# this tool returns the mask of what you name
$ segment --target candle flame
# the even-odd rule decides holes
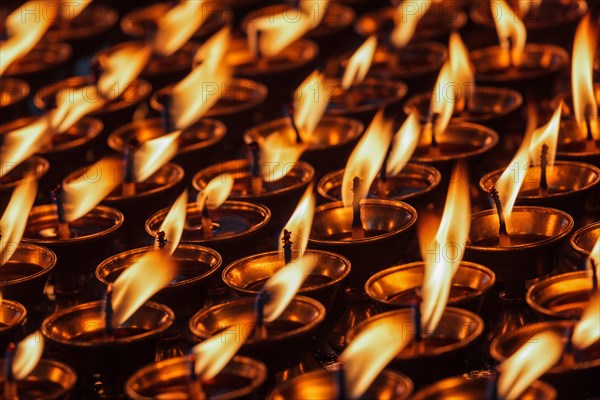
[[[197,195],[197,205],[199,209],[203,209],[205,204],[207,205],[208,209],[218,209],[226,200],[232,191],[235,179],[233,175],[228,173],[223,173],[212,179],[201,192]]]
[[[28,125],[10,132],[4,135],[2,146],[0,146],[0,154],[4,167],[0,169],[0,177],[2,177],[25,160],[36,153],[45,144],[50,128],[50,124],[52,117],[52,112],[44,116],[40,117],[36,119]]]
[[[106,104],[106,100],[101,96],[96,87],[91,85],[86,87],[64,89],[59,92],[56,97],[56,108],[52,114],[51,131],[57,133],[62,133],[66,131],[78,122],[83,117],[101,108]]]
[[[587,259],[586,265],[586,270],[589,270],[591,274],[591,268],[595,265],[596,268],[599,273],[598,276],[600,276],[600,238],[598,238],[595,243]]]
[[[312,139],[312,135],[319,123],[326,110],[329,103],[331,93],[327,89],[323,74],[316,70],[307,77],[299,86],[296,90],[294,100],[294,122],[299,132],[303,142],[310,143]],[[295,132],[290,130],[288,133],[290,143],[295,143]]]
[[[455,107],[458,111],[462,111],[464,109],[466,102],[474,89],[475,83],[473,68],[469,60],[469,55],[468,50],[461,38],[460,34],[453,32],[450,36],[449,45],[450,63],[451,73],[454,78],[454,82],[460,87],[455,92],[456,102]]]
[[[181,0],[180,2],[157,20],[158,30],[154,39],[154,43],[155,51],[162,56],[170,56],[179,50],[194,34],[198,30],[205,20],[208,14],[203,10],[204,0]]]
[[[453,114],[458,92],[455,83],[450,62],[446,62],[442,67],[438,76],[430,102],[430,117],[436,116],[434,127],[428,122],[429,129],[424,129],[423,133],[421,136],[421,142],[428,144],[432,142],[432,134],[438,136],[444,132]]]
[[[319,25],[325,13],[329,0],[300,0],[297,14],[293,14],[286,10],[280,13],[274,15],[267,13],[254,20],[249,23],[247,28],[248,44],[251,54],[259,54],[268,57],[274,57],[291,44],[302,37],[305,33]]]
[[[69,222],[73,221],[85,215],[95,207],[114,190],[118,187],[122,180],[122,174],[120,173],[123,164],[122,160],[116,157],[108,157],[102,159],[90,166],[78,177],[71,181],[63,181],[63,203],[65,214],[65,219]]]
[[[299,159],[306,148],[306,143],[298,143],[288,135],[283,134],[280,132],[275,132],[264,138],[259,138],[258,142],[261,150],[261,165],[269,167],[267,168],[262,168],[261,173],[263,180],[267,182],[271,182],[276,181],[284,177],[291,171],[293,166]]]
[[[572,92],[574,111],[577,122],[580,127],[581,132],[587,132],[586,123],[586,114],[589,119],[593,121],[597,116],[597,107],[593,85],[593,76],[594,56],[597,45],[597,37],[598,31],[589,14],[586,14],[577,27],[573,48],[573,54],[571,78],[572,80]],[[598,135],[598,132],[593,132],[594,135]]]
[[[342,87],[347,90],[349,88],[353,85],[361,82],[366,76],[371,65],[377,45],[377,36],[372,35],[356,50],[349,60],[342,79]]]
[[[291,239],[297,254],[296,259],[302,257],[306,250],[312,224],[315,205],[316,200],[313,191],[313,185],[311,184],[306,190],[299,202],[294,212],[289,220],[283,229],[291,232]],[[281,233],[279,243],[279,250],[283,253],[283,232]]]
[[[580,321],[576,325],[573,332],[572,341],[574,346],[580,349],[585,349],[597,342],[600,338],[600,292],[593,294],[587,307],[584,312]]]
[[[191,73],[173,87],[172,95],[172,107],[168,111],[172,116],[176,129],[185,129],[200,119],[220,98],[227,83],[231,78],[232,70],[225,61],[225,57],[230,38],[230,28],[224,28],[208,40],[196,53],[195,61],[201,63],[193,69]]]
[[[392,138],[392,123],[384,118],[383,111],[379,111],[374,118],[367,130],[354,149],[347,162],[343,178],[342,187],[342,198],[345,207],[351,207],[353,198],[352,185],[353,177],[359,177],[362,181],[363,188],[362,193],[362,198],[365,198],[371,185],[382,165],[389,145]]]
[[[71,20],[80,15],[83,10],[88,7],[92,0],[78,0],[76,1],[62,0],[62,12],[61,17],[67,20]]]
[[[560,335],[551,331],[545,331],[531,337],[524,345],[498,367],[500,374],[498,380],[498,397],[508,399],[516,399],[537,379],[553,366],[554,366],[561,356],[563,348],[563,342]]]
[[[152,47],[143,43],[134,43],[132,42],[122,46],[113,51],[108,55],[100,59],[101,67],[103,71],[98,80],[97,85],[97,89],[103,99],[109,100],[113,100],[119,97],[125,90],[130,83],[134,81],[142,72],[149,60],[152,54]]]
[[[453,179],[450,184],[442,218],[434,237],[429,239],[429,232],[420,231],[423,242],[421,248],[422,256],[425,261],[425,268],[422,292],[423,300],[421,307],[423,332],[431,332],[436,329],[441,319],[449,297],[453,277],[460,265],[463,255],[470,228],[470,204],[468,171],[463,164],[459,162],[453,172]],[[425,230],[430,229],[432,224],[428,224],[421,229]]]
[[[164,232],[167,242],[164,248],[165,251],[172,255],[176,249],[181,239],[184,229],[187,211],[187,205],[188,197],[187,190],[184,190],[180,196],[176,200],[163,221],[158,231]],[[155,249],[159,249],[159,244],[155,241]]]
[[[394,136],[392,147],[389,157],[386,170],[389,175],[394,176],[400,173],[413,154],[418,144],[421,130],[421,126],[418,115],[418,111],[413,110]]]
[[[350,399],[360,398],[380,373],[389,363],[412,340],[413,330],[406,331],[405,323],[400,319],[384,318],[371,324],[357,335],[339,357],[338,360],[343,363],[345,370],[345,377],[346,389]]]
[[[26,227],[28,216],[36,197],[38,185],[34,176],[28,176],[25,181],[16,187],[12,194],[9,202],[0,220],[0,267],[10,260],[20,242]]]
[[[26,378],[33,370],[37,365],[42,356],[44,348],[44,336],[38,331],[36,331],[29,335],[18,344],[15,351],[13,363],[13,374],[16,380],[20,380]]]
[[[419,22],[428,11],[432,4],[441,0],[412,0],[410,1],[403,1],[396,7],[395,14],[395,27],[391,35],[391,40],[395,47],[402,48],[408,44],[414,35]]]
[[[313,257],[305,256],[296,261],[292,262],[275,272],[264,285],[264,290],[269,293],[269,301],[265,304],[264,311],[264,320],[268,322],[273,322],[283,313],[294,297],[304,281],[315,267],[315,261]]]
[[[2,43],[0,54],[0,77],[4,74],[10,65],[30,52],[40,40],[55,20],[57,15],[57,8],[52,6],[48,7],[43,7],[43,2],[35,1],[30,1],[25,3],[14,11],[6,18],[5,25],[6,32],[8,39]],[[44,16],[40,15],[43,10]],[[30,12],[34,10],[37,12]]]
[[[134,163],[136,167],[135,174],[135,182],[142,182],[147,179],[164,165],[177,153],[178,147],[178,141],[181,131],[179,130],[174,132],[166,134],[154,139],[143,142],[138,150],[134,153]]]
[[[506,66],[512,65],[517,66],[521,65],[523,51],[525,47],[527,34],[525,26],[510,6],[503,0],[493,0],[490,4],[493,18],[502,50],[502,54],[501,65]]]
[[[114,312],[113,319],[115,326],[123,325],[146,301],[165,286],[171,281],[176,269],[175,262],[167,255],[163,252],[153,250],[146,253],[134,264],[129,267],[117,278],[113,284],[113,288],[112,303]]]

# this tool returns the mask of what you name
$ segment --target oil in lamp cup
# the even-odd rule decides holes
[[[580,271],[567,273],[545,278],[533,284],[528,290],[526,296],[527,304],[543,318],[547,320],[568,319],[579,319],[590,303],[590,299],[593,293],[593,287],[591,275],[588,271]]]
[[[243,143],[243,135],[245,131],[253,126],[261,117],[260,109],[267,97],[268,92],[266,87],[260,83],[246,79],[234,79],[229,82],[222,83],[222,95],[215,105],[205,113],[206,117],[215,118],[224,123],[226,127],[227,134],[225,137],[225,141],[228,145],[230,153],[234,153]],[[157,91],[152,97],[150,103],[151,107],[156,111],[161,113],[164,112],[164,106],[161,100],[170,95],[174,87],[170,86]],[[208,165],[206,161],[201,165],[205,166]],[[215,160],[214,155],[211,159]]]
[[[413,382],[416,388],[454,374],[463,373],[465,357],[476,348],[484,330],[483,320],[477,315],[469,311],[463,309],[447,307],[438,326],[434,332],[423,338],[424,348],[423,352],[417,353],[412,341],[391,361],[390,366],[408,375]],[[403,330],[407,338],[415,332],[413,313],[413,309],[399,309],[376,315],[351,328],[347,334],[347,342],[351,343],[357,335],[372,324],[388,318],[403,321]]]
[[[281,316],[274,322],[265,322],[268,335],[266,339],[260,339],[253,336],[249,326],[245,326],[239,322],[240,315],[247,315],[253,312],[255,304],[255,298],[247,298],[229,301],[201,310],[192,317],[189,322],[189,328],[192,334],[199,340],[205,340],[220,332],[224,335],[250,335],[239,350],[239,354],[247,356],[264,362],[268,369],[270,381],[283,370],[297,366],[308,352],[309,345],[313,334],[323,321],[326,313],[325,308],[322,304],[312,298],[296,295]]]
[[[440,381],[427,386],[416,392],[412,398],[414,400],[433,400],[447,398],[452,398],[468,400],[475,400],[488,398],[490,381],[484,377],[472,378],[467,378],[463,376],[457,376],[444,379]],[[518,399],[523,400],[553,400],[557,398],[556,390],[550,385],[542,381],[534,381]]]
[[[223,158],[222,149],[223,140],[226,135],[226,126],[221,122],[211,118],[204,118],[182,131],[179,140],[178,150],[172,161],[182,166],[186,173],[186,178],[190,179],[196,171]],[[108,138],[108,146],[120,154],[124,154],[131,139],[135,137],[140,143],[157,138],[167,133],[163,122],[157,118],[135,121],[125,125],[110,134]]]
[[[56,265],[57,259],[56,255],[50,250],[44,247],[26,243],[20,243],[16,248],[9,261],[0,267],[0,291],[5,299],[12,299],[22,304],[28,308],[33,308],[42,300],[44,288],[48,280],[50,273]]]
[[[202,211],[195,203],[187,203],[186,223],[180,243],[185,244],[199,244],[216,250],[222,257],[222,265],[227,265],[237,259],[255,253],[261,244],[267,239],[266,229],[270,221],[271,215],[269,209],[262,205],[239,201],[226,201],[216,210],[212,211],[210,215],[213,222],[213,237],[207,239],[201,230],[194,228],[201,225]],[[170,207],[157,212],[146,221],[145,228],[149,236],[154,238],[162,223],[170,210]]]
[[[174,321],[173,311],[161,304],[153,302],[147,302],[130,317],[124,325],[116,328],[114,338],[105,338],[105,320],[102,310],[104,302],[96,301],[64,309],[52,314],[42,322],[41,331],[46,341],[46,347],[49,355],[74,367],[80,379],[83,388],[94,382],[84,382],[94,375],[98,376],[106,395],[116,395],[123,392],[126,379],[136,370],[144,365],[154,361],[155,351],[161,335],[171,327]]]
[[[376,273],[368,279],[365,285],[365,291],[383,310],[414,307],[415,289],[422,287],[425,270],[424,261],[395,266]],[[463,308],[476,313],[480,313],[483,300],[487,293],[493,286],[495,282],[495,276],[492,271],[483,265],[462,261],[453,278],[448,301],[449,306]]]
[[[539,174],[530,174],[526,172],[521,178],[523,183],[516,200],[516,205],[531,206],[540,206],[554,208],[567,212],[576,220],[580,218],[585,210],[583,206],[600,181],[600,169],[590,164],[571,161],[556,161],[548,170],[547,175],[549,195],[539,195]],[[482,177],[479,183],[481,189],[486,195],[505,170],[500,169],[489,173]]]
[[[338,384],[335,371],[325,370],[317,370],[299,375],[283,382],[275,387],[269,394],[267,398],[269,400],[306,399],[317,400],[328,400],[337,398]],[[413,390],[413,383],[407,376],[391,369],[384,369],[377,377],[361,398],[365,399],[394,400],[407,400],[410,396]]]
[[[594,140],[596,145],[594,149],[586,149],[586,133],[582,132],[581,128],[575,119],[562,119],[559,130],[556,158],[560,160],[567,160],[587,162],[600,168],[600,140]],[[597,132],[600,127],[600,120],[593,118],[590,122],[593,131]]]
[[[22,242],[36,244],[49,248],[57,257],[57,265],[52,274],[51,280],[55,282],[54,292],[64,294],[74,294],[81,291],[83,283],[93,272],[95,267],[107,256],[118,229],[123,225],[124,218],[122,213],[115,209],[104,206],[98,206],[84,216],[70,223],[72,237],[68,239],[60,239],[55,231],[58,224],[56,205],[39,205],[33,207],[30,213]]]
[[[35,179],[40,180],[47,173],[50,166],[49,162],[45,159],[37,156],[32,156],[15,167],[0,179],[0,215],[3,214],[11,198],[13,192],[16,187],[21,184],[32,175]]]
[[[91,113],[90,116],[100,119],[104,125],[104,129],[101,139],[103,142],[107,139],[108,135],[119,127],[132,121],[135,112],[139,105],[148,98],[152,90],[149,83],[141,79],[136,79],[124,88],[117,88],[123,91],[116,100],[112,101],[100,109]],[[47,110],[56,102],[58,93],[63,90],[66,90],[67,96],[70,92],[69,89],[75,90],[90,85],[95,87],[96,83],[94,78],[90,76],[76,76],[45,86],[35,94],[34,101],[34,105],[40,110]],[[91,95],[85,99],[90,102],[100,101],[100,97],[93,97]]]
[[[584,268],[586,261],[590,254],[596,242],[600,236],[600,222],[596,222],[585,226],[575,231],[568,241],[568,248],[566,245],[563,251],[563,256],[567,265],[569,270],[579,270]]]
[[[204,305],[209,282],[221,266],[221,256],[215,250],[202,246],[190,244],[180,244],[171,256],[177,265],[177,273],[170,283],[153,296],[152,300],[164,304],[173,310],[178,319],[192,315]],[[96,277],[104,286],[112,283],[128,268],[136,263],[146,252],[150,251],[153,246],[134,249],[114,255],[102,262],[96,269]],[[104,292],[107,287],[102,287]]]
[[[0,123],[5,123],[11,120],[22,117],[27,116],[27,99],[30,93],[29,85],[24,80],[10,78],[0,77]]]
[[[272,229],[279,230],[287,223],[294,211],[297,204],[314,177],[315,171],[311,165],[303,161],[298,161],[283,168],[287,173],[284,177],[272,182],[263,182],[264,191],[259,195],[252,194],[252,185],[250,163],[249,159],[239,159],[213,165],[198,172],[192,179],[193,188],[201,192],[213,178],[225,173],[233,174],[235,181],[229,199],[246,201],[265,205],[270,210],[272,217]]]
[[[27,312],[26,308],[21,304],[12,300],[3,299],[0,305],[0,345],[5,350],[9,343],[18,341],[21,337],[26,320]]]
[[[74,370],[69,366],[63,363],[53,360],[41,359],[36,366],[26,378],[17,381],[17,391],[20,398],[27,399],[56,400],[66,400],[73,398],[72,393],[77,381],[77,376]],[[0,359],[0,387],[4,387],[5,367],[5,359]]]
[[[325,251],[315,250],[307,250],[305,256],[311,257],[315,263],[315,267],[299,289],[298,294],[308,296],[322,303],[328,311],[332,309],[335,296],[341,283],[350,272],[351,266],[349,260],[337,254]],[[230,287],[234,293],[243,296],[256,296],[262,288],[264,284],[271,276],[285,265],[282,255],[278,250],[249,256],[238,260],[230,264],[223,270],[222,278],[226,285]]]
[[[600,341],[596,341],[593,345],[583,350],[574,349],[575,362],[573,366],[568,366],[564,359],[559,360],[553,367],[544,374],[541,378],[556,388],[559,398],[580,399],[596,398],[600,392],[598,388],[597,381],[600,370]],[[531,337],[541,332],[548,331],[553,331],[562,336],[566,346],[568,332],[570,332],[576,322],[572,321],[555,321],[551,322],[544,322],[528,325],[514,331],[510,331],[494,340],[491,345],[490,352],[493,358],[500,363],[519,349],[524,344],[530,342]],[[538,345],[544,345],[541,341]]]
[[[185,357],[178,357],[145,366],[130,377],[125,386],[125,395],[132,400],[151,400],[174,393],[185,393],[188,397],[187,390],[189,382],[189,359]],[[202,387],[208,398],[218,400],[250,399],[257,398],[256,392],[260,389],[267,377],[267,369],[263,363],[247,357],[235,356],[216,377],[207,382],[202,382]]]
[[[383,197],[378,188],[380,177],[376,177],[369,191],[369,198],[390,199],[404,201],[419,210],[437,197],[437,189],[442,179],[441,173],[435,168],[426,164],[409,163],[405,164],[401,172],[397,175],[388,177],[390,193]],[[328,202],[341,200],[341,188],[343,180],[344,170],[338,170],[325,175],[318,183],[317,188],[317,192],[322,200]]]
[[[364,125],[360,121],[344,117],[325,115],[320,121],[311,137],[311,142],[301,156],[301,160],[305,161],[314,167],[317,177],[321,176],[330,171],[343,168],[346,162],[364,129]],[[287,134],[294,131],[290,118],[279,118],[259,125],[247,131],[244,136],[246,142],[257,141],[261,138],[265,138],[274,133]]]

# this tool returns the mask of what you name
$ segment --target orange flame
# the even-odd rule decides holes
[[[444,132],[452,116],[457,96],[457,89],[455,85],[450,63],[446,62],[441,69],[434,87],[434,91],[430,103],[430,115],[438,115],[434,126],[428,122],[421,138],[421,142],[427,143],[431,143],[432,139],[431,135],[435,133],[436,137]]]
[[[498,367],[500,374],[498,380],[498,397],[508,399],[516,399],[538,378],[554,365],[560,359],[563,348],[563,343],[560,335],[551,331],[546,331],[535,335],[528,340],[524,345]]]
[[[413,110],[400,128],[396,133],[393,139],[392,149],[389,156],[386,172],[392,176],[399,174],[411,157],[415,150],[418,144],[421,130],[421,124],[420,124],[417,111]]]
[[[490,3],[493,18],[503,53],[500,61],[502,66],[520,66],[522,59],[522,55],[525,47],[527,34],[525,26],[510,6],[503,0],[494,0]]]
[[[142,182],[147,179],[164,165],[177,153],[178,145],[178,141],[181,131],[176,131],[142,143],[140,147],[134,154],[134,163],[136,167],[135,176],[135,182]]]
[[[188,199],[187,190],[184,190],[180,196],[176,200],[163,221],[158,231],[164,232],[167,239],[167,243],[164,248],[169,254],[173,254],[177,247],[182,237],[187,211],[187,201]],[[159,244],[155,241],[155,249],[159,249]]]
[[[232,174],[224,173],[212,179],[197,197],[197,205],[199,209],[203,209],[205,204],[206,204],[209,209],[216,209],[224,203],[229,196],[233,188],[235,178]]]
[[[29,176],[25,181],[14,189],[9,202],[0,220],[0,232],[2,240],[0,244],[0,266],[8,262],[14,253],[17,246],[20,242],[26,227],[28,216],[36,197],[38,185],[34,176]]]
[[[460,85],[460,90],[456,89],[456,102],[455,107],[458,111],[462,111],[475,85],[475,80],[472,66],[469,60],[469,55],[466,47],[459,34],[455,32],[450,34],[449,48],[451,73],[454,78],[455,84]]]
[[[63,186],[64,195],[63,199],[65,214],[65,218],[68,222],[73,221],[85,215],[95,207],[114,190],[118,187],[122,180],[122,176],[121,172],[123,161],[115,157],[108,157],[100,160],[86,169],[82,175],[72,181],[68,182],[64,181]]]
[[[426,14],[433,3],[441,0],[413,0],[411,1],[402,1],[397,7],[395,11],[395,27],[391,35],[391,40],[395,47],[401,48],[407,45],[412,38],[416,30],[418,24],[422,17]]]
[[[158,28],[154,41],[155,52],[163,56],[170,56],[176,52],[189,40],[205,21],[207,14],[202,8],[204,4],[204,0],[183,0],[165,14],[160,17],[157,22]]]
[[[143,70],[150,58],[152,53],[152,49],[149,45],[141,43],[128,43],[128,44],[115,50],[106,57],[102,58],[101,61],[103,72],[98,80],[97,87],[104,99],[113,100],[119,97],[124,91],[128,85],[136,79]]]
[[[142,256],[136,263],[125,270],[117,279],[113,285],[113,290],[112,303],[114,312],[113,319],[116,326],[123,324],[151,297],[170,282],[176,270],[175,262],[162,251],[149,251]]]
[[[172,95],[172,106],[170,112],[177,129],[184,129],[199,120],[219,99],[227,82],[231,79],[232,70],[224,61],[230,38],[229,28],[225,28],[208,40],[198,51],[195,57],[201,64],[195,67],[189,75],[173,87]]]
[[[80,15],[83,10],[93,1],[91,0],[78,0],[76,1],[62,0],[62,9],[61,18],[67,20],[71,20]]]
[[[29,1],[11,13],[7,18],[5,22],[5,26],[8,39],[2,43],[0,58],[2,61],[0,64],[0,76],[2,76],[11,64],[30,52],[40,40],[55,20],[57,15],[57,8],[52,6],[44,7],[43,2],[35,1]],[[35,13],[30,11],[35,9]]]
[[[260,54],[269,57],[275,56],[295,41],[301,38],[305,33],[319,25],[325,13],[324,11],[328,4],[329,0],[300,0],[300,6],[296,15],[290,15],[290,11],[284,11],[275,15],[264,15],[250,22],[247,27],[248,41],[248,46],[252,54]],[[260,40],[258,38],[260,31]]]
[[[346,89],[350,88],[352,85],[360,83],[366,76],[371,65],[377,45],[377,36],[372,35],[359,47],[349,60],[342,79],[342,87]]]
[[[313,257],[303,256],[302,258],[294,262],[288,264],[271,276],[264,286],[264,290],[269,293],[270,297],[264,308],[264,320],[268,322],[275,321],[285,310],[292,300],[306,278],[316,266]]]
[[[262,179],[267,182],[272,182],[281,179],[290,172],[294,163],[297,162],[306,148],[306,144],[302,143],[298,144],[287,135],[284,135],[279,132],[275,132],[264,138],[259,139],[259,143],[261,151],[261,165],[270,166],[267,168],[262,168]]]
[[[597,45],[597,29],[591,20],[588,13],[580,22],[575,35],[573,50],[572,70],[571,74],[572,84],[573,105],[576,119],[580,127],[581,132],[587,133],[586,122],[586,116],[592,120],[597,117],[597,106],[593,86],[593,76],[594,56]],[[599,132],[593,132],[595,135]]]
[[[65,89],[61,90],[57,95],[57,106],[52,114],[51,129],[53,132],[62,133],[66,131],[86,115],[91,113],[101,108],[106,104],[106,100],[101,96],[96,87],[91,85],[86,87]]]
[[[365,198],[371,185],[382,165],[389,145],[392,138],[392,125],[391,121],[386,121],[381,110],[374,118],[366,132],[357,144],[347,162],[343,178],[342,187],[342,198],[345,207],[351,207],[353,198],[352,185],[353,177],[359,177],[362,181],[363,188],[362,192],[363,198]]]
[[[319,123],[326,110],[329,103],[330,94],[327,90],[323,74],[316,70],[304,80],[296,90],[294,101],[294,121],[304,143],[310,143],[312,139],[312,135]],[[290,143],[295,143],[295,133],[291,129],[288,133]]]
[[[600,276],[600,238],[598,238],[595,243],[593,247],[587,260],[587,264],[589,265],[589,269],[590,271],[595,263],[595,265],[599,273],[598,275]]]
[[[462,163],[456,166],[453,173],[453,179],[450,184],[443,215],[436,233],[432,240],[427,240],[428,232],[421,232],[424,242],[422,249],[422,256],[425,261],[425,271],[423,285],[423,300],[421,307],[423,328],[425,332],[431,332],[435,330],[440,321],[449,297],[452,279],[458,268],[462,259],[470,227],[470,204],[468,171]],[[426,229],[431,228],[431,223],[423,228]],[[435,249],[434,253],[430,249]]]
[[[305,253],[307,246],[313,219],[313,215],[316,201],[313,191],[313,185],[311,184],[306,190],[299,202],[294,212],[284,228],[284,230],[291,232],[292,236],[291,238],[298,255],[296,258],[301,258]],[[279,249],[283,254],[283,232],[281,233],[279,243]]]
[[[44,348],[44,336],[38,331],[36,331],[29,335],[18,344],[14,354],[13,367],[13,374],[16,380],[25,379],[37,365],[42,356]]]
[[[45,144],[50,128],[50,122],[52,118],[52,111],[45,116],[37,118],[30,124],[22,128],[10,132],[5,135],[3,139],[4,143],[0,147],[0,154],[4,167],[0,169],[0,177],[2,177],[25,160],[37,152]]]
[[[573,332],[572,341],[574,346],[580,349],[584,349],[596,343],[600,338],[600,293],[596,293],[590,298],[590,303],[584,312],[580,321],[576,325]]]
[[[401,319],[384,318],[371,324],[357,335],[339,357],[338,360],[343,363],[345,370],[345,380],[347,393],[351,399],[357,399],[361,397],[380,373],[387,365],[412,339],[413,330],[406,331],[405,323]]]

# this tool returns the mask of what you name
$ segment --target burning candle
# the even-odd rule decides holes
[[[15,301],[4,299],[2,294],[0,291],[0,345],[5,349],[9,344],[14,342],[16,338],[21,336],[26,321],[27,311],[23,305]]]
[[[14,189],[33,177],[39,181],[47,172],[49,168],[49,164],[47,160],[37,156],[31,156],[13,168],[9,163],[0,170],[0,213],[4,213],[5,210],[14,192]],[[3,170],[7,168],[11,169],[7,173]]]
[[[577,270],[581,268],[592,251],[596,242],[600,236],[600,222],[586,225],[574,232],[569,239],[569,248],[564,250],[563,254],[567,264],[568,268],[567,270]]]

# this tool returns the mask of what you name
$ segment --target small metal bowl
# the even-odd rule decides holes
[[[47,400],[67,400],[72,398],[74,388],[77,382],[77,376],[74,370],[69,366],[63,363],[53,360],[41,359],[38,363],[26,378],[17,381],[17,391],[20,397],[26,399],[32,398]],[[5,369],[5,359],[0,359],[0,385],[4,385]]]

